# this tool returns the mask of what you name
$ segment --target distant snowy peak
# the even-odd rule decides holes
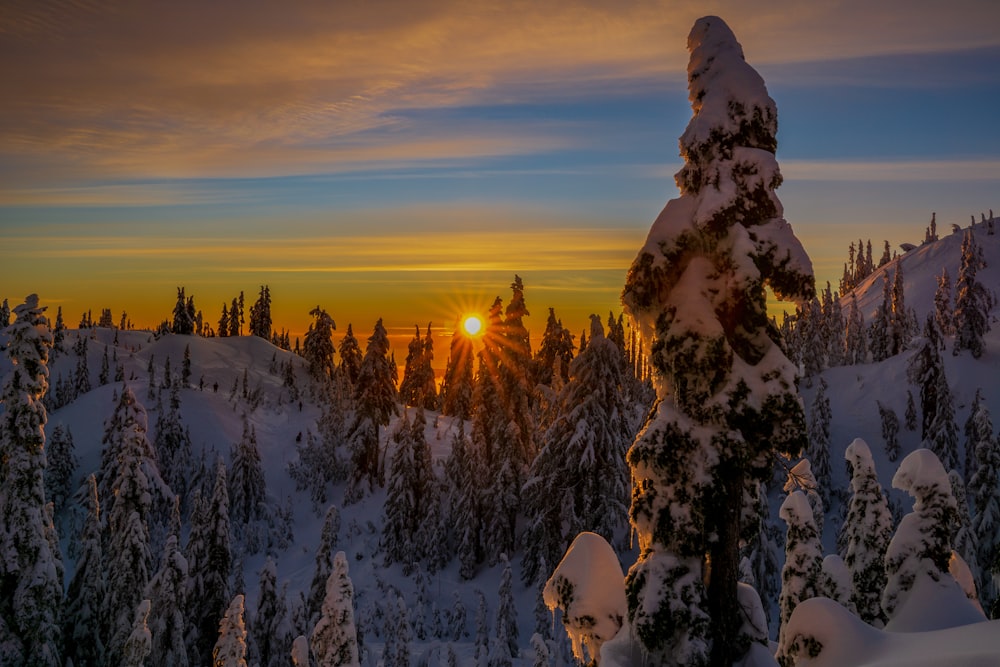
[[[953,292],[960,268],[962,239],[970,227],[965,227],[935,241],[917,246],[874,271],[871,275],[860,282],[854,290],[841,296],[841,305],[845,310],[849,308],[851,295],[855,296],[860,310],[869,323],[882,302],[883,285],[886,280],[891,284],[897,270],[903,269],[906,307],[915,309],[918,322],[922,322],[927,314],[934,311],[934,297],[937,286],[937,278],[945,268],[950,276]],[[987,266],[978,271],[977,278],[992,295],[1000,284],[1000,234],[989,236],[986,225],[978,223],[973,230],[975,242],[982,252]]]

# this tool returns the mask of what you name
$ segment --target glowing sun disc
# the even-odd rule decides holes
[[[477,316],[467,316],[463,322],[463,328],[466,333],[471,336],[474,336],[480,333],[482,326],[482,321]]]

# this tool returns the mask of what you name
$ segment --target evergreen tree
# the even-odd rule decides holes
[[[424,345],[419,326],[415,326],[415,334],[408,345],[408,351],[404,367],[403,379],[399,386],[399,400],[405,405],[417,405],[421,403],[423,387],[421,374]]]
[[[157,656],[157,664],[167,667],[187,667],[189,663],[184,638],[185,626],[184,603],[184,594],[186,590],[188,573],[188,564],[181,551],[178,543],[179,537],[176,533],[172,533],[167,538],[160,568],[150,581],[145,594],[152,604],[149,625],[152,636],[152,655]],[[180,520],[178,508],[176,522]]]
[[[235,596],[226,611],[219,624],[218,637],[212,652],[212,664],[216,667],[247,667],[246,657],[247,645],[247,634],[244,619],[244,596],[240,594]]]
[[[904,292],[903,262],[899,262],[894,273],[891,294],[890,310],[888,314],[887,331],[887,355],[890,357],[900,353],[908,347],[913,334],[909,319],[909,314],[905,307]]]
[[[340,344],[340,362],[339,369],[342,375],[349,379],[351,387],[356,389],[363,360],[363,356],[357,339],[354,335],[352,329],[352,325],[349,323],[346,333]]]
[[[977,561],[982,568],[977,586],[984,609],[989,609],[998,597],[997,583],[990,571],[1000,559],[1000,496],[996,493],[1000,482],[1000,449],[988,411],[982,402],[975,401],[971,418],[976,423],[972,431],[974,435],[975,471],[970,480],[968,487],[972,508],[972,528],[977,546]],[[974,444],[970,441],[967,446]]]
[[[880,604],[881,596],[886,584],[886,575],[883,563],[885,553],[892,536],[892,520],[887,501],[877,477],[873,458],[866,442],[856,438],[847,449],[844,456],[852,468],[852,494],[843,526],[845,549],[843,553],[845,563],[850,571],[852,583],[851,601],[859,616],[865,622],[879,627],[883,625],[886,619]]]
[[[774,158],[777,111],[758,74],[746,63],[731,31],[719,18],[709,17],[698,20],[690,35],[689,86],[694,115],[679,143],[686,162],[676,177],[682,196],[667,203],[630,270],[623,295],[624,306],[649,347],[660,403],[629,452],[633,483],[631,519],[639,538],[640,556],[626,580],[630,625],[655,663],[667,665],[732,664],[748,649],[749,639],[738,641],[744,613],[737,601],[739,546],[746,493],[771,475],[774,452],[798,453],[806,442],[805,420],[795,386],[796,370],[777,345],[778,332],[767,316],[765,285],[781,299],[810,300],[815,292],[810,261],[784,218],[774,190],[782,181]],[[705,587],[704,566],[711,561],[711,579]]]
[[[120,663],[122,667],[144,667],[146,660],[151,652],[152,638],[150,630],[147,625],[147,620],[150,610],[150,600],[145,599],[140,601],[134,612],[134,620],[130,632],[122,650],[122,658]]]
[[[796,490],[789,494],[781,506],[779,514],[788,526],[785,549],[785,564],[782,571],[782,585],[779,602],[781,625],[779,632],[777,659],[784,667],[794,664],[788,654],[790,638],[786,633],[787,624],[794,610],[799,603],[822,594],[820,586],[822,559],[821,548],[812,510],[803,492]]]
[[[329,314],[318,306],[308,312],[314,319],[305,335],[303,355],[307,362],[311,376],[317,379],[327,379],[332,377],[335,367],[334,355],[335,351],[332,337],[332,333],[336,328],[335,322]]]
[[[963,350],[969,350],[974,358],[979,358],[984,350],[983,336],[989,329],[989,311],[992,305],[990,296],[983,285],[977,280],[977,272],[981,260],[977,251],[972,229],[965,233],[962,245],[961,265],[956,287],[955,309],[953,319],[956,336],[953,351],[956,355]]]
[[[472,339],[461,326],[457,326],[451,340],[450,351],[441,387],[441,411],[443,415],[454,416],[464,420],[471,419],[473,404],[474,366],[474,355]]]
[[[344,552],[338,552],[334,558],[333,570],[326,584],[326,591],[320,619],[312,633],[310,640],[312,651],[318,667],[360,667],[357,632],[354,620],[354,591],[352,582],[348,575],[348,563]],[[386,656],[386,664],[399,656]],[[403,638],[399,637],[396,642],[404,642]],[[405,606],[400,611],[405,616]]]
[[[48,358],[53,339],[37,295],[32,294],[14,309],[15,321],[5,328],[7,358],[12,366],[3,382],[0,397],[3,407],[0,417],[0,555],[0,645],[3,649],[3,658],[13,664],[60,667],[62,663],[60,616],[63,599],[63,568],[50,513],[47,509],[44,483],[46,410],[41,401],[48,388]]]
[[[77,363],[74,375],[74,398],[81,396],[91,391],[92,387],[90,379],[88,363],[88,344],[89,339],[85,336],[79,336],[73,350],[77,356]]]
[[[890,284],[888,278],[888,269],[882,275],[882,301],[878,308],[872,321],[868,338],[869,338],[872,361],[879,362],[891,357],[889,340],[890,334],[889,330],[891,309],[891,297]]]
[[[339,511],[335,505],[330,505],[325,516],[320,538],[320,542],[316,552],[314,572],[307,600],[307,610],[310,621],[310,627],[314,627],[319,618],[326,593],[327,582],[333,570],[333,561],[339,533],[341,520]]]
[[[954,334],[952,301],[951,286],[951,281],[946,267],[942,267],[941,275],[937,277],[937,286],[934,298],[934,311],[935,319],[939,328],[943,335],[950,335]]]
[[[549,308],[549,313],[539,349],[535,357],[536,383],[548,386],[553,384],[553,376],[558,373],[563,384],[569,379],[569,366],[573,359],[575,350],[574,337],[568,330],[563,327],[561,320],[557,319],[553,308]]]
[[[110,362],[108,354],[108,346],[105,344],[102,359],[101,368],[99,374],[99,381],[98,379],[99,386],[103,386],[109,383],[110,379]]]
[[[916,430],[917,418],[914,398],[911,391],[907,389],[907,404],[904,415],[905,421],[905,426],[907,430],[912,431]]]
[[[423,352],[421,358],[419,381],[420,406],[426,410],[438,410],[439,404],[433,362],[434,356],[432,330],[432,323],[428,323],[426,333],[423,339]]]
[[[186,335],[193,335],[195,328],[194,313],[189,310],[189,306],[184,287],[177,287],[177,301],[173,313],[173,319],[171,328],[171,332],[175,334]],[[193,301],[191,305],[193,309]]]
[[[229,313],[228,334],[233,337],[242,336],[242,329],[241,325],[243,318],[242,309],[239,305],[239,298],[233,298],[231,302]]]
[[[390,466],[389,480],[384,509],[384,516],[381,544],[386,556],[386,564],[397,562],[404,564],[404,568],[412,568],[417,556],[413,553],[413,536],[418,515],[417,510],[415,471],[416,467],[412,439],[412,431],[405,412],[391,438],[395,446]]]
[[[888,407],[883,405],[880,401],[876,401],[880,417],[881,423],[882,436],[885,444],[885,450],[889,461],[894,462],[897,460],[900,452],[900,446],[898,438],[899,426],[899,421],[894,410]]]
[[[69,584],[64,621],[64,632],[66,640],[66,659],[76,667],[97,667],[104,664],[104,643],[103,612],[106,592],[105,569],[101,539],[101,513],[95,476],[91,474],[87,480],[87,514],[78,539],[80,552],[73,577]]]
[[[832,417],[829,399],[826,394],[828,386],[825,380],[821,378],[818,389],[813,401],[810,412],[808,426],[809,440],[806,455],[811,464],[811,468],[816,479],[831,480],[830,450],[830,424]],[[829,503],[830,493],[828,483],[820,485],[817,490],[825,505]],[[818,527],[822,524],[821,516],[817,522]]]
[[[972,528],[971,518],[965,483],[958,471],[952,469],[948,474],[951,492],[957,506],[957,520],[952,544],[953,550],[965,563],[974,581],[979,580],[981,571],[978,561],[978,546],[975,533]]]
[[[952,550],[951,541],[957,519],[955,500],[951,493],[948,476],[937,457],[928,449],[918,449],[903,459],[893,479],[893,487],[908,492],[914,499],[913,511],[903,517],[887,549],[885,560],[887,582],[882,599],[882,607],[890,620],[918,577],[926,577],[936,582],[950,579],[949,564]]]
[[[260,337],[266,340],[270,339],[272,326],[271,307],[271,298],[268,285],[262,285],[257,299],[250,311],[250,322],[249,327],[251,335]]]
[[[964,466],[965,478],[970,480],[974,477],[977,466],[976,451],[979,443],[988,440],[993,437],[993,426],[989,411],[983,400],[981,389],[977,388],[975,393],[970,411],[963,430],[965,437],[964,445],[965,453]]]
[[[75,452],[75,446],[72,434],[68,427],[64,428],[62,424],[57,424],[48,439],[47,462],[44,477],[45,498],[53,503],[55,515],[59,515],[66,505],[75,489],[75,475],[79,462]]]
[[[230,576],[232,568],[227,471],[220,458],[216,463],[214,483],[209,501],[196,503],[192,517],[192,525],[186,553],[189,569],[186,616],[188,621],[188,634],[187,643],[191,665],[200,665],[210,660],[218,621],[225,611],[230,599]]]
[[[230,319],[226,304],[223,302],[222,311],[218,325],[218,330],[217,335],[220,337],[226,337],[230,335],[229,330],[229,323]]]
[[[501,568],[501,577],[498,594],[498,603],[496,621],[496,638],[499,645],[505,646],[511,657],[517,656],[519,652],[518,642],[519,636],[517,621],[517,612],[513,598],[511,565],[505,554],[502,554],[500,560]]]
[[[867,363],[868,357],[868,339],[863,316],[858,308],[856,297],[852,292],[849,312],[846,325],[845,342],[845,363],[851,365]]]
[[[939,351],[941,338],[933,315],[928,315],[924,331],[925,340],[918,351],[910,360],[908,368],[909,380],[919,386],[922,417],[922,446],[932,450],[943,465],[948,469],[958,468],[959,464],[957,449],[958,443],[957,426],[954,419],[954,404]]]
[[[387,333],[380,318],[376,323],[373,333],[369,338],[356,385],[356,411],[349,437],[351,444],[354,468],[352,486],[356,493],[360,492],[362,482],[366,480],[370,491],[377,485],[382,486],[385,480],[385,465],[379,444],[379,429],[388,425],[390,418],[398,413],[396,382],[397,373],[395,365],[391,358]]]
[[[190,385],[191,373],[191,357],[190,346],[189,344],[184,347],[182,362],[182,372],[181,383],[183,387],[187,387]]]
[[[266,504],[266,483],[257,442],[255,427],[244,420],[242,437],[239,443],[234,443],[231,454],[231,470],[228,481],[229,487],[228,491],[230,523],[236,527],[236,535],[248,553],[253,554],[266,547],[267,537],[267,529],[266,524],[269,514]]]
[[[276,568],[273,560],[268,557],[260,573],[257,611],[251,624],[250,633],[252,643],[254,663],[262,667],[283,667],[286,663],[285,655],[293,642],[287,622],[287,608],[284,595],[278,593]]]
[[[159,463],[158,468],[163,480],[175,495],[180,497],[182,505],[186,507],[191,484],[190,479],[193,467],[193,457],[190,433],[184,428],[180,410],[179,388],[175,385],[171,388],[168,408],[158,410],[154,444]]]

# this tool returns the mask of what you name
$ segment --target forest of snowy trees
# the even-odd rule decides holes
[[[169,317],[152,330],[137,329],[124,312],[116,324],[109,309],[71,329],[34,294],[0,314],[0,651],[0,666],[214,665],[563,667],[574,662],[611,665],[794,665],[842,650],[828,633],[854,625],[816,622],[844,614],[873,633],[916,633],[981,622],[1000,614],[1000,448],[990,413],[997,384],[982,361],[998,352],[993,323],[997,300],[982,277],[1000,257],[992,215],[941,239],[933,215],[921,246],[873,262],[871,243],[852,245],[838,292],[815,289],[811,262],[783,215],[776,151],[777,110],[729,27],[706,16],[691,30],[689,79],[693,116],[681,139],[680,197],[667,202],[629,271],[623,291],[624,314],[595,315],[577,337],[549,307],[541,336],[533,343],[528,327],[530,288],[517,275],[485,315],[481,336],[454,331],[447,350],[435,350],[436,329],[416,324],[404,359],[398,364],[381,318],[363,341],[318,304],[301,342],[274,326],[270,286],[262,285],[248,309],[242,292],[225,302],[214,326],[181,286]],[[780,324],[767,313],[768,294],[797,304]],[[957,368],[974,388],[948,377]],[[865,414],[850,399],[863,393]]]

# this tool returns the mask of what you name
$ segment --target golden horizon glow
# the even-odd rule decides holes
[[[464,317],[462,325],[465,333],[470,336],[478,336],[482,331],[482,322],[481,318],[475,315],[468,315]]]

